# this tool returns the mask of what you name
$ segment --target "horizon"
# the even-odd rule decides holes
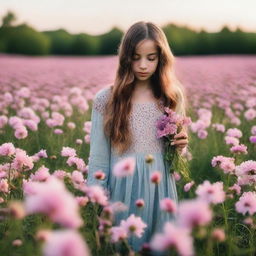
[[[48,0],[39,3],[31,0],[25,0],[21,2],[17,0],[0,0],[0,12],[1,18],[9,11],[13,11],[17,18],[16,24],[26,23],[39,31],[44,31],[64,29],[71,34],[85,33],[97,36],[108,32],[115,27],[125,31],[134,23],[141,20],[153,22],[162,27],[168,24],[172,23],[178,26],[185,26],[195,31],[205,30],[207,32],[218,32],[226,25],[232,32],[238,28],[245,32],[256,32],[256,16],[254,13],[256,3],[251,0],[239,0],[235,1],[227,0],[224,2],[217,0],[214,2],[199,0],[194,0],[189,2],[185,0],[174,0],[171,2],[168,0],[160,0],[156,2],[146,3],[146,0],[142,0],[138,3],[134,0],[130,0],[129,3],[123,3],[117,0],[110,0],[107,2],[102,2],[98,0],[91,2],[87,0],[76,0],[76,4],[72,4],[66,0],[56,0],[53,3]],[[61,13],[59,10],[61,5]]]

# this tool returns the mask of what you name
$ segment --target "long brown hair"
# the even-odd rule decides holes
[[[174,65],[174,58],[163,30],[153,23],[141,21],[132,25],[123,36],[118,49],[119,62],[114,83],[111,87],[111,92],[105,107],[104,116],[104,129],[105,133],[111,140],[111,145],[116,148],[118,153],[122,154],[128,149],[132,142],[131,133],[130,135],[129,117],[131,109],[131,101],[134,89],[135,89],[135,78],[132,69],[132,58],[135,52],[136,45],[141,41],[145,39],[149,39],[155,42],[158,52],[158,65],[155,72],[151,77],[152,90],[153,94],[158,101],[161,100],[164,106],[167,106],[179,113],[179,114],[186,115],[186,99],[184,90],[182,85],[175,76],[173,65]]]

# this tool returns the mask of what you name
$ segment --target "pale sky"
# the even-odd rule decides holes
[[[174,23],[178,25],[185,25],[198,30],[203,28],[210,32],[216,32],[220,30],[223,25],[228,25],[232,31],[238,26],[245,31],[252,32],[256,32],[256,0],[153,0],[72,0],[0,0],[0,19],[9,10],[14,11],[17,17],[17,24],[25,22],[40,31],[47,30],[53,30],[63,28],[72,33],[80,33],[84,32],[94,35],[101,34],[109,31],[112,27],[117,26],[124,31],[135,22],[142,20],[155,22],[157,25],[162,26],[168,23]]]

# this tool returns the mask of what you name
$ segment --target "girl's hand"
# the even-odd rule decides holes
[[[181,131],[181,132],[175,135],[174,138],[173,142],[170,144],[175,145],[176,145],[177,149],[178,149],[179,153],[181,153],[184,147],[185,148],[187,146],[188,142],[188,136],[186,132],[185,131]]]

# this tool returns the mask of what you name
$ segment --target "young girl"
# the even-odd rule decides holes
[[[170,49],[165,35],[161,28],[150,22],[141,21],[132,25],[124,35],[118,50],[119,63],[114,84],[108,88],[101,89],[94,98],[91,119],[92,123],[91,130],[89,162],[89,170],[87,180],[88,185],[100,184],[108,191],[110,202],[122,201],[129,208],[125,211],[115,213],[114,225],[119,225],[122,219],[126,219],[132,214],[141,217],[147,226],[141,238],[133,236],[127,240],[135,251],[139,251],[144,243],[149,242],[153,233],[162,231],[163,224],[167,221],[175,220],[175,215],[160,210],[160,200],[168,197],[178,203],[178,199],[174,177],[169,172],[168,166],[163,159],[164,149],[163,140],[156,137],[156,121],[164,112],[164,106],[168,106],[181,115],[186,115],[186,99],[183,88],[176,78],[173,69],[174,57]],[[134,157],[136,162],[134,175],[120,178],[113,175],[112,171],[115,164],[127,156]],[[188,144],[187,132],[184,128],[175,138],[174,143],[178,148],[179,152]],[[162,178],[159,184],[151,183],[150,176],[155,170],[161,172]],[[96,180],[93,173],[98,170],[102,170],[106,175],[104,180]],[[144,199],[144,208],[138,208],[135,203],[137,199]],[[153,157],[153,162],[149,164],[146,161],[149,156]]]

